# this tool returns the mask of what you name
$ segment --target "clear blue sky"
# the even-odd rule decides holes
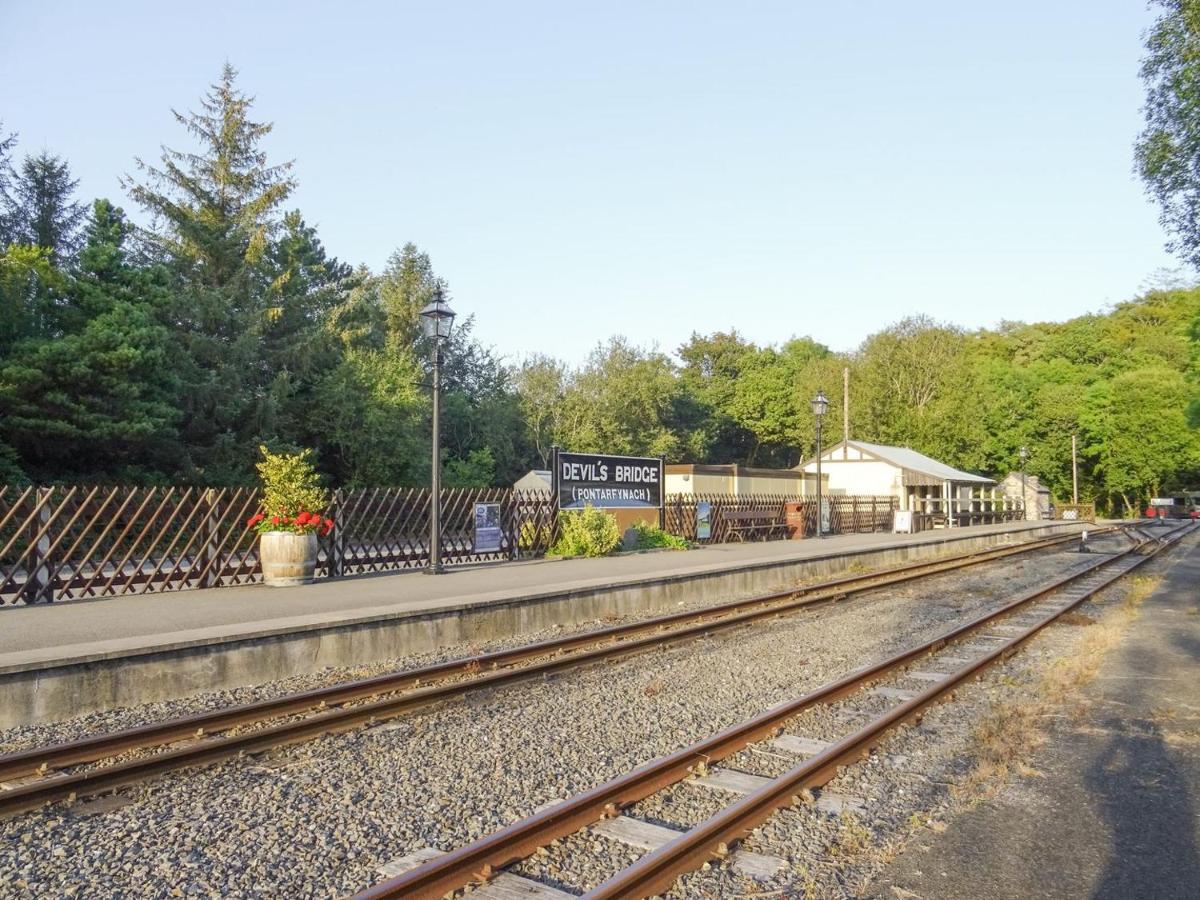
[[[672,351],[692,332],[734,328],[763,343],[806,333],[840,350],[907,314],[924,313],[972,327],[1009,319],[1063,319],[1131,297],[1158,268],[1176,266],[1131,167],[1131,145],[1140,127],[1139,41],[1152,16],[1140,2],[866,2],[344,3],[264,2],[38,4],[1,0],[0,116],[27,152],[47,148],[70,159],[84,195],[123,199],[117,180],[137,155],[155,160],[160,145],[189,146],[169,108],[191,109],[227,58],[237,67],[260,117],[277,123],[267,148],[275,160],[294,158],[300,187],[294,199],[334,255],[379,269],[392,249],[410,240],[429,252],[463,313],[476,314],[478,336],[512,359],[539,350],[575,361],[613,332]]]

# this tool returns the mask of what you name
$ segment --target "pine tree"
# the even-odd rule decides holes
[[[14,199],[12,195],[12,183],[14,176],[10,158],[17,141],[17,135],[11,133],[5,136],[2,121],[0,121],[0,250],[5,249],[13,240],[13,221]]]
[[[84,205],[72,199],[79,180],[71,178],[69,165],[65,160],[45,150],[35,156],[26,156],[12,185],[13,209],[10,224],[14,241],[45,249],[53,265],[62,266],[72,260],[79,244],[79,230],[86,213]]]
[[[183,437],[188,454],[185,463],[195,475],[214,482],[246,477],[257,446],[264,441],[273,409],[261,386],[269,380],[262,339],[272,317],[268,252],[279,223],[278,210],[295,187],[290,162],[270,166],[260,144],[274,126],[250,119],[252,100],[235,87],[236,71],[226,63],[220,79],[202,99],[200,112],[173,115],[200,144],[196,152],[165,149],[159,167],[137,160],[145,181],[127,177],[124,183],[132,198],[155,217],[157,226],[151,238],[174,269],[178,284],[174,321],[181,345],[181,375],[185,379]]]
[[[419,314],[422,308],[431,301],[433,293],[439,282],[427,253],[420,251],[416,245],[410,242],[390,256],[380,282],[380,295],[387,318],[388,341],[397,346],[410,346],[419,340],[421,335]]]
[[[178,468],[175,424],[178,418],[177,384],[172,363],[170,331],[162,323],[170,302],[166,271],[129,265],[124,249],[130,228],[121,211],[102,200],[96,202],[75,278],[66,291],[65,331],[53,339],[31,338],[16,345],[0,365],[0,450],[5,444],[17,450],[27,473],[42,480],[63,477],[137,479]]]

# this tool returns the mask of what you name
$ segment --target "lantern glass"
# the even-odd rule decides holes
[[[444,300],[440,290],[435,293],[433,300],[423,308],[420,314],[422,330],[427,337],[444,340],[450,337],[453,324],[456,315]]]
[[[818,417],[822,416],[827,412],[829,403],[822,390],[819,390],[816,396],[811,402],[811,407],[814,415]]]

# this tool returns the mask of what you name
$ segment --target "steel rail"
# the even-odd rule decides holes
[[[497,870],[530,856],[539,848],[575,832],[688,777],[698,767],[727,757],[749,745],[780,733],[782,723],[809,708],[848,695],[892,671],[905,666],[942,647],[1137,551],[1141,544],[1100,559],[1075,572],[1023,593],[999,608],[953,628],[920,645],[860,669],[695,744],[658,759],[401,874],[356,893],[353,900],[375,900],[398,897],[438,898],[472,883],[490,878]]]
[[[781,614],[780,606],[769,606],[714,621],[703,621],[686,627],[556,657],[529,666],[482,673],[469,680],[442,684],[354,706],[345,706],[317,712],[308,717],[237,734],[220,736],[91,770],[51,775],[0,791],[0,817],[22,812],[58,800],[93,794],[135,783],[166,773],[248,753],[255,753],[390,718],[487,688],[500,687],[597,662],[620,658],[663,647],[669,643]],[[792,602],[789,607],[828,602],[831,598],[824,595]],[[198,729],[192,736],[203,738]]]
[[[145,749],[183,740],[202,738],[237,727],[420,687],[424,683],[465,675],[473,677],[471,685],[491,685],[478,673],[545,657],[551,657],[591,645],[608,644],[647,632],[658,632],[652,641],[614,643],[598,656],[614,657],[660,644],[739,625],[883,587],[1056,546],[1077,539],[1075,532],[997,548],[827,580],[810,586],[662,616],[393,673],[323,687],[215,711],[197,714],[53,745],[22,750],[0,756],[0,781],[48,773],[55,769],[98,761],[127,751]],[[0,815],[30,807],[8,809],[17,789],[0,792]],[[440,699],[434,692],[420,694],[422,706]],[[543,668],[526,666],[524,678],[543,673]],[[669,626],[689,622],[701,625],[667,632]],[[580,665],[599,657],[575,656],[568,658]],[[461,694],[461,688],[447,691],[446,697]],[[163,755],[163,761],[184,757]],[[553,670],[563,667],[557,660]],[[401,712],[417,707],[405,706]]]
[[[667,891],[681,875],[715,858],[725,858],[732,844],[743,838],[782,807],[806,803],[800,791],[823,785],[837,774],[838,769],[864,758],[888,731],[921,715],[923,710],[999,661],[1004,660],[1051,623],[1144,564],[1182,537],[1183,528],[1175,530],[1144,555],[1121,554],[1132,561],[1066,604],[1058,606],[1018,634],[894,708],[750,794],[670,842],[653,851],[582,896],[592,900],[615,898],[642,898]]]

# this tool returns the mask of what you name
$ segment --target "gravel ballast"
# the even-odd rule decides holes
[[[120,792],[127,805],[89,810],[89,804],[58,805],[0,823],[0,893],[13,896],[118,896],[324,897],[347,894],[376,880],[378,865],[421,847],[453,848],[527,815],[537,806],[582,790],[924,639],[1000,604],[1002,598],[1090,561],[1073,553],[1045,552],[946,575],[654,653],[491,692],[371,727],[167,778]],[[298,690],[320,682],[300,678],[249,689],[0,734],[5,749]],[[910,766],[871,762],[879,778],[837,790],[879,798],[910,790],[939,774],[915,762],[928,748],[896,749]],[[635,859],[637,852],[608,840],[592,839],[600,848],[589,863],[562,862],[555,880],[575,891]],[[700,815],[721,796],[683,785],[654,800]],[[358,676],[463,655],[470,648],[458,647],[439,655],[400,660],[354,672]],[[761,829],[764,847],[746,846],[767,853],[776,830],[803,829],[782,815]],[[814,809],[787,812],[831,829]],[[1123,547],[1120,538],[1096,539],[1095,550]],[[807,864],[779,850],[789,860],[788,879]],[[526,865],[554,864],[556,847]],[[725,878],[720,866],[695,878]],[[905,735],[925,732],[935,713]],[[351,673],[326,673],[325,682]]]

